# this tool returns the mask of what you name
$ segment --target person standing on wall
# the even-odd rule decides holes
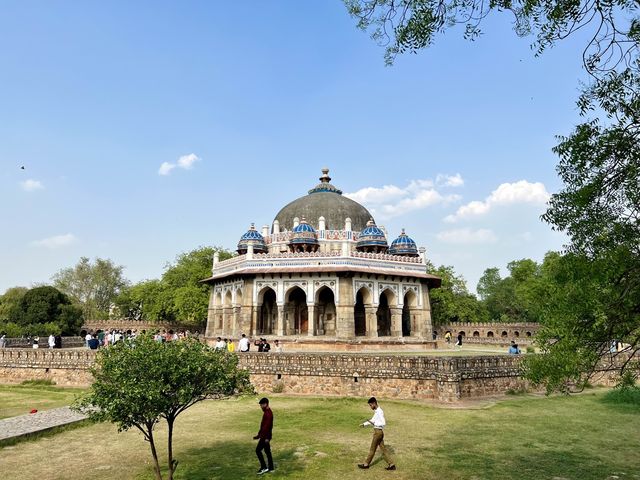
[[[248,352],[250,347],[250,342],[248,338],[247,338],[245,334],[242,334],[239,343],[239,348],[240,352]]]
[[[383,430],[386,426],[386,422],[382,408],[379,406],[375,397],[371,397],[368,401],[368,405],[374,412],[373,417],[360,425],[365,428],[368,424],[373,426],[373,436],[368,456],[364,463],[358,464],[358,467],[362,469],[368,469],[378,447],[380,447],[383,457],[388,464],[385,470],[396,470],[396,467],[385,447],[384,442],[384,435]]]
[[[271,452],[270,443],[272,438],[273,420],[273,413],[269,406],[269,401],[267,398],[263,398],[258,402],[263,412],[259,433],[252,438],[259,440],[256,449],[256,454],[260,463],[260,468],[257,473],[260,475],[274,470],[274,466]],[[266,464],[262,452],[263,450],[267,457],[267,462]]]

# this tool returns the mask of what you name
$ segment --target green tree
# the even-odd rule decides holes
[[[492,321],[513,322],[539,322],[540,318],[543,298],[542,294],[544,283],[541,277],[541,267],[534,261],[529,258],[510,262],[507,266],[510,275],[501,279],[498,268],[491,268],[486,270],[480,279],[477,287],[489,316]]]
[[[0,324],[12,321],[10,316],[16,305],[18,305],[25,294],[29,289],[25,287],[13,287],[6,290],[4,294],[0,298]]]
[[[489,297],[495,294],[500,283],[502,279],[500,275],[499,268],[495,267],[486,269],[481,277],[478,282],[476,289],[481,300],[485,300]]]
[[[168,263],[160,280],[146,280],[123,290],[121,294],[115,302],[123,316],[130,318],[158,321],[178,322],[200,327],[206,322],[209,298],[209,286],[200,281],[210,276],[214,252],[218,252],[222,261],[232,257],[231,253],[223,249],[212,247],[199,247],[191,251],[178,255],[173,263]]]
[[[487,314],[484,307],[473,294],[469,293],[464,279],[461,275],[457,275],[452,266],[441,266],[435,269],[432,265],[428,265],[429,272],[441,278],[442,282],[441,287],[430,291],[431,309],[432,321],[434,325],[440,325],[447,324],[451,322],[479,322],[487,320]]]
[[[582,53],[585,67],[591,75],[616,68],[621,63],[629,62],[637,58],[640,33],[640,6],[636,0],[615,0],[607,2],[597,2],[578,0],[570,3],[555,0],[344,0],[350,14],[357,19],[359,29],[370,30],[374,40],[386,47],[385,60],[390,65],[399,54],[408,52],[415,53],[433,44],[436,36],[451,28],[461,28],[465,39],[474,40],[482,33],[481,27],[484,20],[491,14],[508,13],[513,22],[514,32],[521,37],[535,35],[533,48],[537,55],[578,31],[587,31],[585,48]]]
[[[160,280],[155,279],[153,280],[145,280],[131,286],[125,287],[117,298],[115,304],[122,316],[130,319],[150,321],[164,321],[171,322],[175,321],[173,302],[173,295],[168,286]]]
[[[218,351],[194,340],[187,340],[164,343],[154,341],[151,337],[145,335],[136,338],[133,344],[121,342],[98,353],[95,365],[91,371],[95,379],[88,393],[76,402],[75,408],[85,412],[93,419],[117,423],[120,432],[134,427],[140,430],[150,445],[156,479],[161,480],[162,476],[154,432],[155,426],[162,420],[166,421],[168,429],[167,451],[168,479],[172,479],[178,462],[173,458],[173,431],[177,417],[193,405],[208,398],[220,398],[252,391],[247,370],[238,368],[238,357],[225,351]]]
[[[10,316],[13,322],[20,327],[25,334],[38,334],[61,333],[65,335],[73,335],[77,334],[82,324],[82,313],[80,309],[72,304],[71,300],[63,293],[51,286],[44,286],[31,289],[26,292],[18,304],[14,306]]]
[[[81,306],[85,319],[108,318],[111,308],[120,292],[128,283],[123,274],[124,267],[117,265],[109,259],[96,258],[93,264],[88,257],[82,257],[74,267],[61,270],[52,277],[54,286],[65,293]]]
[[[545,261],[545,276],[553,287],[546,292],[543,313],[543,328],[537,333],[537,342],[544,354],[526,359],[527,376],[537,384],[546,384],[548,391],[558,390],[567,392],[584,389],[593,374],[600,368],[619,369],[621,374],[628,370],[634,372],[633,356],[637,351],[640,293],[638,287],[627,290],[619,287],[628,282],[628,266],[636,261],[628,250],[620,249],[594,259],[579,253],[570,252],[564,255],[548,255]],[[631,344],[630,350],[620,360],[617,350],[611,346],[616,339]]]

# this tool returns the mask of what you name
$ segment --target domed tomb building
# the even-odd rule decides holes
[[[305,195],[284,206],[277,214],[270,227],[265,224],[259,233],[253,225],[240,237],[237,248],[238,255],[223,262],[215,254],[211,277],[203,281],[211,286],[206,336],[210,338],[219,336],[237,339],[243,333],[251,337],[278,337],[292,349],[333,350],[392,348],[423,348],[432,346],[432,329],[429,290],[440,286],[440,279],[426,272],[425,248],[421,248],[403,231],[390,242],[385,228],[376,224],[372,215],[364,206],[342,195],[342,191],[332,185],[328,169],[323,169],[320,182]]]

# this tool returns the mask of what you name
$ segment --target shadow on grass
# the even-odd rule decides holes
[[[244,442],[232,442],[216,443],[206,447],[190,449],[182,452],[177,456],[179,463],[175,476],[176,479],[193,480],[235,479],[256,478],[256,473],[260,465],[255,453],[257,441],[252,443]],[[282,450],[278,449],[278,444],[274,443],[272,453],[276,471],[270,474],[268,478],[285,478],[290,474],[301,471],[305,469],[305,461],[295,456],[295,450],[291,449]]]
[[[462,474],[460,478],[481,478],[487,480],[511,478],[517,478],[521,480],[536,480],[544,478],[595,480],[607,478],[615,472],[629,470],[626,466],[609,464],[601,457],[586,451],[578,451],[569,444],[552,448],[538,444],[531,444],[524,440],[520,442],[514,442],[512,450],[483,451],[482,448],[462,450],[456,448],[448,442],[431,452],[424,451],[426,459],[431,456],[440,457],[442,471],[450,470]]]

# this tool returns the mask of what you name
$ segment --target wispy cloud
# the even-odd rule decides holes
[[[42,247],[50,249],[55,249],[69,246],[74,244],[78,242],[78,238],[70,232],[66,234],[49,237],[44,239],[31,242],[31,245],[37,247]]]
[[[417,179],[411,181],[404,187],[393,185],[385,185],[381,187],[366,187],[355,192],[344,194],[348,197],[368,207],[379,219],[386,220],[409,212],[426,208],[432,205],[452,202],[460,199],[460,195],[443,195],[437,190],[434,181],[429,179]],[[452,183],[463,182],[462,177],[458,175],[452,177],[442,175],[443,185],[452,178],[456,178]]]
[[[197,155],[192,153],[190,154],[181,156],[176,163],[164,162],[161,165],[157,174],[165,176],[170,174],[173,169],[177,168],[181,168],[187,170],[192,169],[195,163],[201,160]]]
[[[474,230],[467,228],[460,229],[446,230],[438,233],[437,238],[441,241],[456,244],[488,244],[497,242],[498,238],[492,230],[488,229],[480,229]]]
[[[32,192],[37,190],[44,189],[44,186],[41,181],[36,180],[32,179],[27,179],[27,180],[20,182],[22,189],[28,192]]]
[[[504,183],[500,185],[483,201],[472,201],[458,208],[455,214],[447,216],[444,220],[450,223],[454,223],[462,219],[466,219],[484,215],[497,206],[503,206],[517,204],[545,205],[548,201],[550,196],[543,183],[538,182],[532,183],[525,180],[512,183]]]
[[[461,175],[458,173],[454,175],[439,174],[436,178],[436,183],[438,186],[455,187],[460,187],[464,185],[464,181]]]

